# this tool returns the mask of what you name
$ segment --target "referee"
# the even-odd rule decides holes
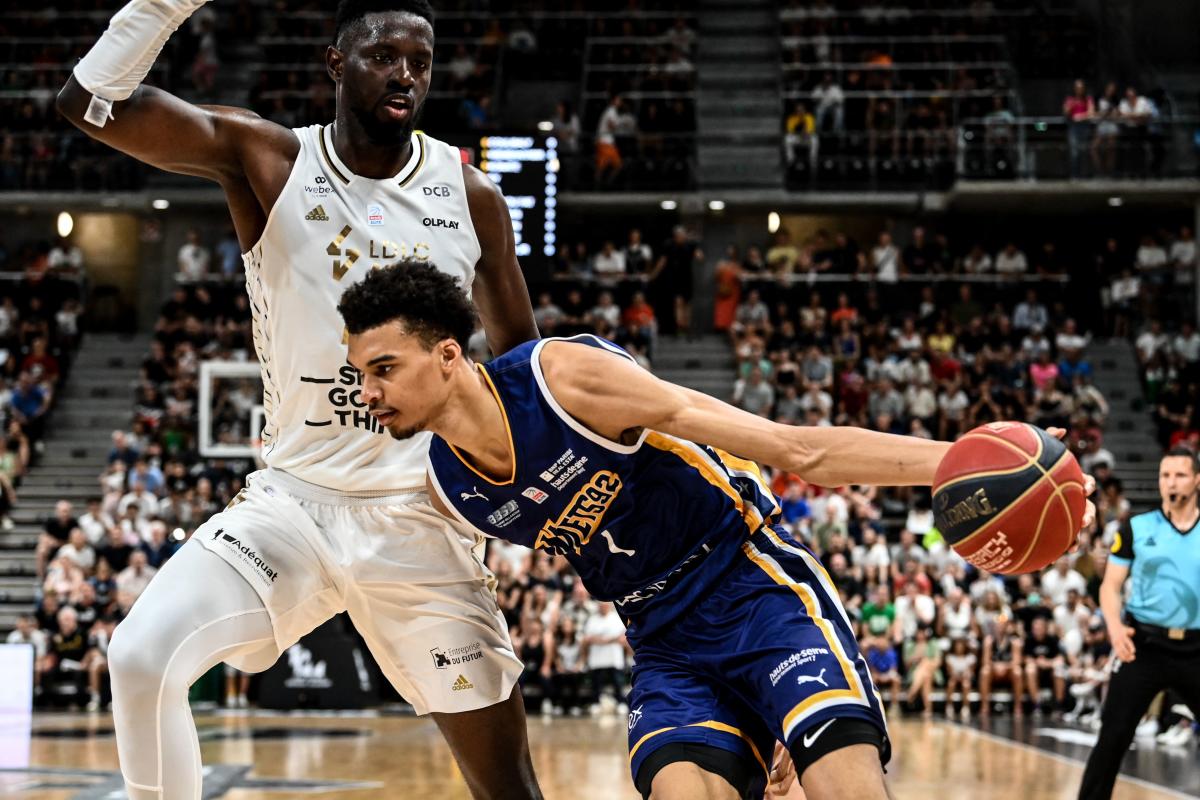
[[[1100,602],[1116,659],[1103,712],[1099,738],[1089,758],[1079,793],[1080,800],[1108,800],[1123,759],[1140,720],[1159,691],[1174,689],[1200,719],[1200,531],[1198,501],[1200,486],[1200,462],[1192,451],[1179,447],[1168,452],[1159,463],[1159,487],[1162,498],[1161,509],[1135,516],[1123,526],[1113,545],[1100,590]],[[1127,576],[1132,578],[1132,590],[1122,620],[1120,595]]]

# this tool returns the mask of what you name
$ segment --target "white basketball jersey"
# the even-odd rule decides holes
[[[470,216],[458,149],[419,133],[412,135],[412,158],[394,178],[376,180],[354,175],[335,154],[330,125],[294,129],[301,147],[288,181],[269,214],[261,239],[243,258],[252,310],[255,346],[262,370],[265,414],[262,455],[267,464],[312,484],[343,492],[377,492],[423,487],[429,434],[419,434],[406,441],[396,441],[376,423],[361,399],[359,374],[348,363],[343,321],[336,307],[343,292],[372,269],[406,257],[432,261],[438,268],[460,279],[469,292],[481,250]]]

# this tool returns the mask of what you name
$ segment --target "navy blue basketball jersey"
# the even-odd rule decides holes
[[[513,473],[499,482],[477,472],[454,447],[435,435],[429,453],[431,483],[447,507],[458,517],[485,535],[566,556],[595,598],[613,601],[628,627],[630,641],[653,634],[676,619],[728,570],[748,536],[776,518],[780,510],[756,465],[714,448],[648,430],[639,431],[636,440],[616,443],[592,431],[564,411],[548,389],[538,359],[547,339],[524,344],[480,368],[503,410],[514,460]],[[623,349],[592,334],[557,340],[603,349],[628,358]]]

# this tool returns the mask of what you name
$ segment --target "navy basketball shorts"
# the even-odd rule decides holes
[[[640,768],[654,752],[670,744],[704,745],[737,754],[766,784],[775,741],[784,742],[793,753],[797,744],[813,747],[825,724],[834,719],[862,720],[878,729],[882,743],[881,760],[885,765],[891,756],[882,704],[831,579],[816,557],[781,528],[762,528],[744,543],[737,563],[710,592],[674,626],[636,644],[628,726],[630,764],[635,783],[648,784],[648,776],[638,777]],[[662,766],[660,759],[652,759],[652,770]]]

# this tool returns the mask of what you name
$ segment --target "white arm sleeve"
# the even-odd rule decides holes
[[[78,83],[94,96],[84,117],[90,123],[102,128],[112,116],[112,104],[129,98],[148,73],[170,35],[195,11],[208,0],[132,0],[112,18],[104,34],[75,67],[74,74]]]

